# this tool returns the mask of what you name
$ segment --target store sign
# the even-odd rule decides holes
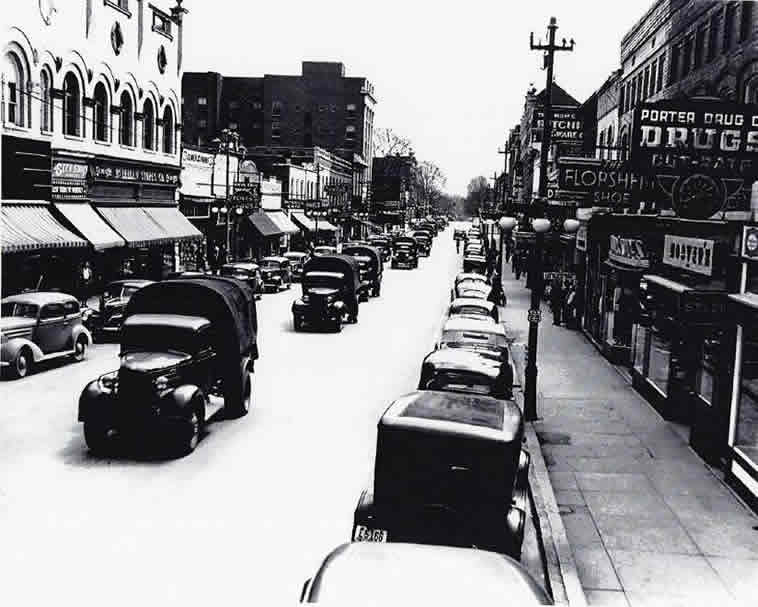
[[[576,235],[575,248],[579,251],[587,251],[587,239],[588,233],[587,226],[583,225],[578,228]]]
[[[209,153],[188,149],[184,148],[182,156],[182,166],[185,167],[191,165],[209,168],[213,167],[214,155]]]
[[[712,276],[713,264],[714,241],[696,238],[676,236],[667,234],[664,239],[663,263],[672,266],[708,276]]]
[[[609,242],[609,250],[608,257],[612,260],[624,265],[639,268],[650,268],[650,260],[646,251],[642,240],[611,235]]]
[[[743,258],[752,259],[758,259],[758,226],[743,226],[742,245],[741,254]]]
[[[169,168],[159,168],[124,165],[108,162],[98,162],[94,167],[94,177],[99,180],[114,181],[122,181],[138,183],[142,183],[177,186],[179,183],[179,169]]]
[[[633,172],[619,162],[615,161],[607,161],[591,158],[566,157],[558,159],[558,187],[564,191],[590,195],[590,201],[595,205],[617,206],[629,202],[631,197],[640,197],[654,193],[658,187],[655,178]]]
[[[88,186],[87,179],[89,172],[89,164],[61,160],[53,162],[51,173],[51,197],[53,201],[68,200],[82,200],[86,199],[88,192]]]
[[[583,124],[578,112],[578,108],[562,108],[554,105],[550,122],[551,126],[551,131],[550,138],[552,143],[583,141]],[[534,110],[532,121],[532,128],[540,131],[544,128],[545,120],[544,108],[539,107]]]

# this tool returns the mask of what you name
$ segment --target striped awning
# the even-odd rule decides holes
[[[299,232],[299,228],[294,224],[284,212],[280,211],[266,211],[266,213],[271,220],[275,223],[284,234],[291,234]]]
[[[125,246],[125,242],[96,212],[89,203],[83,202],[75,203],[54,203],[56,208],[93,246],[95,250],[101,250],[109,248]]]
[[[41,201],[34,201],[12,202],[4,201],[0,206],[0,248],[3,253],[58,248],[84,247],[88,246],[87,241],[73,233],[61,224],[52,214],[48,203]]]
[[[271,237],[280,236],[284,233],[265,212],[260,211],[247,216],[255,229],[262,237],[266,238]]]
[[[136,248],[167,243],[171,241],[170,237],[157,222],[148,215],[142,207],[128,206],[124,205],[115,207],[98,206],[98,211],[110,226],[124,238],[128,246]]]
[[[144,207],[145,212],[169,234],[172,240],[178,241],[185,240],[202,240],[203,234],[175,207]]]
[[[297,223],[301,225],[303,229],[310,231],[329,231],[336,231],[339,229],[325,219],[320,218],[316,221],[308,217],[304,213],[298,212],[292,212],[292,219]]]

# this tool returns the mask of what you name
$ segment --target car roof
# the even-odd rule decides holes
[[[281,262],[288,261],[290,260],[285,257],[281,256],[266,256],[261,259],[261,261],[276,261]]]
[[[121,280],[112,281],[108,283],[108,287],[117,285],[128,286],[142,287],[152,283],[155,281],[144,279],[125,279]]]
[[[518,562],[502,554],[470,548],[391,542],[354,542],[344,544],[335,549],[325,558],[314,578],[310,588],[310,599],[335,604],[365,604],[367,595],[371,597],[371,604],[458,604],[481,605],[507,604],[518,605],[552,603],[545,592]]]
[[[495,304],[489,300],[467,297],[458,297],[452,301],[449,307],[451,310],[455,308],[466,306],[472,306],[479,307],[486,310],[491,313],[495,308]]]
[[[493,323],[487,319],[481,319],[457,316],[448,319],[443,326],[443,331],[475,331],[498,334],[503,336],[507,335],[502,325]]]
[[[196,332],[211,325],[210,321],[204,317],[174,314],[134,314],[126,318],[123,324],[124,327],[139,326],[172,327],[189,330]]]
[[[460,282],[468,279],[471,280],[477,280],[487,282],[487,278],[484,274],[473,272],[459,272],[455,278],[455,282]]]
[[[60,303],[76,301],[76,298],[71,295],[65,293],[52,291],[53,292],[36,291],[13,295],[2,299],[2,303],[25,303],[34,304],[40,306],[52,303]]]
[[[289,252],[285,252],[283,256],[287,258],[300,258],[304,257],[308,255],[309,254],[305,252],[293,251],[287,251]]]
[[[500,374],[503,362],[483,357],[474,351],[458,348],[441,348],[430,353],[426,356],[423,362],[424,365],[428,364],[432,365],[436,368],[442,368],[450,370],[475,372],[494,379]]]
[[[259,265],[255,263],[251,262],[235,262],[231,263],[223,264],[222,269],[226,268],[252,270],[259,269]]]
[[[341,272],[321,271],[310,271],[305,273],[306,279],[314,277],[329,278],[344,280],[345,274]]]

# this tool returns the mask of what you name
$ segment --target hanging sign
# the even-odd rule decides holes
[[[753,260],[758,259],[758,226],[743,226],[742,243],[742,248],[741,253],[742,257]]]
[[[588,231],[586,225],[583,225],[578,228],[576,235],[575,248],[579,251],[587,251],[587,239]]]
[[[64,160],[58,160],[53,162],[51,174],[51,196],[52,200],[82,200],[86,199],[88,191],[87,179],[89,172],[89,168],[88,164]]]
[[[708,276],[712,276],[713,262],[714,240],[677,236],[666,234],[664,240],[663,263],[672,266]]]
[[[550,124],[551,128],[550,138],[552,143],[563,142],[573,142],[582,141],[583,137],[583,125],[582,121],[579,117],[578,108],[553,106]],[[534,110],[532,121],[532,128],[540,131],[544,128],[545,120],[544,108],[539,107]]]
[[[650,268],[650,261],[642,240],[611,235],[609,242],[609,248],[608,257],[612,260],[624,265],[639,268]]]

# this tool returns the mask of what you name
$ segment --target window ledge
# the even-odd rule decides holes
[[[131,151],[136,151],[137,148],[134,146],[132,146],[124,144],[119,144],[119,147],[124,150]]]
[[[152,155],[157,155],[157,153],[155,150],[144,148],[142,148],[142,151],[147,154]]]
[[[50,130],[40,129],[40,134],[44,137],[48,138],[52,138],[54,136],[54,132]]]
[[[64,140],[65,139],[73,141],[84,142],[84,137],[76,135],[72,135],[63,133]]]
[[[93,139],[93,140],[96,145],[105,146],[110,146],[111,144],[110,142],[97,139]]]
[[[127,18],[131,18],[132,14],[129,10],[124,8],[120,6],[113,0],[103,0],[104,6],[109,6],[115,10],[124,14]]]
[[[16,132],[21,133],[30,133],[31,129],[27,127],[21,126],[11,122],[3,122],[3,128],[8,131]]]

